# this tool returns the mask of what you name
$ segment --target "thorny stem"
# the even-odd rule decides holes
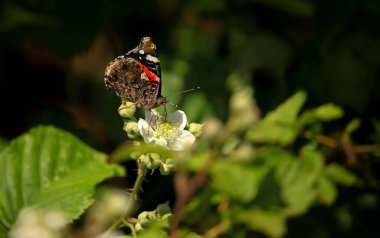
[[[130,223],[123,219],[122,221],[124,225],[128,227],[131,231],[133,238],[136,238],[137,237],[135,228],[134,228],[133,224]]]
[[[145,177],[148,170],[144,163],[138,163],[138,175],[131,193],[132,197],[136,200],[138,199],[138,193],[141,187],[143,181]]]
[[[112,224],[112,226],[105,231],[101,236],[101,238],[109,237],[108,236],[108,234],[112,231],[120,227],[122,220],[121,218],[117,220]]]
[[[145,177],[148,170],[144,163],[138,163],[138,175],[131,193],[132,198],[136,200],[138,199],[138,193],[141,187],[143,181]],[[127,214],[123,214],[120,218],[116,220],[112,226],[104,233],[102,237],[106,237],[107,234],[113,230],[117,229],[118,228],[123,225],[129,227],[131,231],[133,237],[136,237],[136,232],[132,224],[124,219]]]

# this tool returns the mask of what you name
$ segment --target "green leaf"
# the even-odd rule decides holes
[[[250,167],[246,164],[235,163],[231,162],[221,162],[214,164],[211,173],[213,182],[213,186],[220,191],[228,195],[232,198],[236,199],[242,202],[248,202],[255,198],[262,179],[269,170],[269,166],[262,165]]]
[[[359,128],[361,124],[361,120],[357,118],[355,118],[351,120],[350,121],[347,125],[345,129],[345,135],[347,135],[347,136],[351,134]]]
[[[193,171],[198,171],[204,168],[209,161],[212,153],[210,150],[206,150],[208,151],[203,151],[196,154],[195,154],[185,161],[185,165],[188,170]]]
[[[313,109],[305,111],[301,116],[300,119],[300,123],[302,126],[316,120],[325,121],[329,121],[334,120],[340,118],[344,115],[344,111],[339,107],[334,104],[330,103],[329,104],[325,104]]]
[[[317,187],[317,195],[321,202],[326,205],[330,205],[333,204],[336,199],[337,195],[337,189],[335,185],[329,178],[325,176],[321,176],[318,180]]]
[[[336,183],[341,184],[347,186],[351,186],[357,184],[359,181],[359,179],[352,173],[348,170],[341,166],[337,164],[331,164],[325,168],[325,173],[330,179]]]
[[[93,191],[95,185],[107,178],[116,175],[123,175],[123,170],[121,166],[106,164],[106,155],[91,148],[72,135],[66,132],[50,126],[42,126],[32,129],[27,133],[13,140],[5,150],[0,153],[0,162],[2,165],[0,168],[0,227],[9,230],[15,222],[20,211],[27,207],[31,207],[50,210],[58,210],[64,213],[69,220],[72,220],[79,217],[92,202]]]
[[[261,232],[270,237],[281,237],[285,234],[286,230],[286,221],[285,217],[282,213],[264,210],[256,208],[251,208],[253,209],[242,210],[236,213],[235,216],[236,220],[244,223],[253,230]]]
[[[157,228],[153,229],[150,229],[143,233],[138,235],[138,238],[167,238],[168,236],[166,232]]]
[[[297,135],[299,129],[297,123],[297,116],[306,99],[306,94],[303,92],[298,92],[279,106],[273,111],[267,114],[265,118],[258,123],[255,127],[248,131],[247,136],[248,140],[255,142],[259,142],[278,143],[282,145],[287,145],[293,142]]]
[[[9,142],[3,138],[1,136],[0,138],[0,153],[8,146]]]
[[[315,199],[315,186],[323,168],[323,158],[321,154],[309,148],[304,148],[301,153],[299,160],[292,158],[282,160],[277,163],[276,172],[276,177],[282,189],[282,196],[287,205],[286,212],[289,215],[296,215],[304,213],[311,206]]]

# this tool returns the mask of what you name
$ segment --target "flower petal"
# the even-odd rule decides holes
[[[179,110],[177,110],[169,116],[167,117],[167,121],[171,124],[178,126],[178,129],[183,130],[186,126],[187,122],[187,118],[185,113],[183,111]]]
[[[153,128],[156,124],[157,119],[158,115],[157,111],[154,110],[154,109],[150,109],[152,110],[145,111],[145,120],[150,122],[150,126],[151,124]]]
[[[162,137],[156,138],[154,137],[153,136],[149,142],[153,142],[158,145],[163,147],[168,148],[168,144],[166,140]]]
[[[145,120],[140,118],[138,122],[138,128],[140,133],[144,139],[145,142],[150,142],[152,140],[154,133],[154,131]]]
[[[195,136],[188,131],[186,130],[182,130],[177,138],[173,141],[169,142],[168,146],[170,150],[175,151],[180,151],[185,149],[193,144],[195,140]]]

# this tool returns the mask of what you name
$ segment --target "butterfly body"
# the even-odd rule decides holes
[[[161,105],[167,104],[168,100],[161,95],[161,86],[162,84],[160,62],[156,51],[156,47],[150,37],[143,37],[138,46],[124,55],[117,57],[107,65],[104,76],[105,84],[108,89],[113,89],[118,96],[128,101],[135,103],[136,106],[146,110],[150,110]]]

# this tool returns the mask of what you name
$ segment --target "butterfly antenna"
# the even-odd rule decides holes
[[[169,102],[167,103],[175,107],[176,108],[180,107],[178,105],[171,102]]]
[[[176,95],[189,92],[193,91],[200,90],[200,88],[198,85],[197,87],[189,89],[182,91],[172,94],[171,94],[165,97],[170,97]],[[177,107],[179,106],[171,103],[173,106]]]

